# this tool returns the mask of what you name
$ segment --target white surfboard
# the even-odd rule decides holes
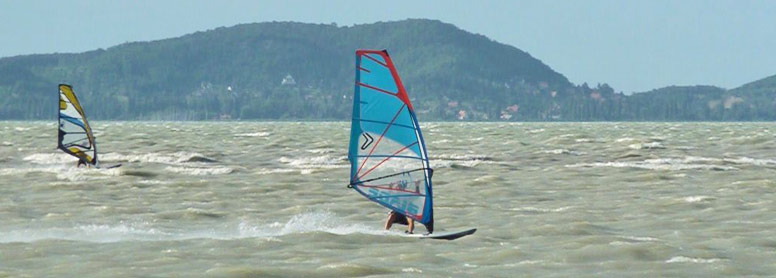
[[[408,237],[419,238],[435,239],[452,240],[469,235],[474,234],[478,229],[474,228],[472,229],[464,230],[460,231],[448,232],[441,232],[429,234],[407,234],[404,236]]]

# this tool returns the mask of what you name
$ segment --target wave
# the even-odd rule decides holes
[[[689,156],[682,158],[665,158],[649,159],[641,161],[619,161],[588,163],[584,163],[565,165],[565,167],[572,168],[594,168],[601,167],[624,168],[633,168],[653,170],[665,170],[669,171],[682,170],[692,170],[696,169],[703,170],[718,170],[722,171],[739,170],[737,167],[729,166],[729,164],[733,164],[745,166],[776,166],[776,161],[768,160],[745,158],[718,158],[696,157]]]
[[[434,168],[449,168],[447,167],[455,168],[459,167],[472,168],[477,166],[480,164],[489,164],[493,163],[494,159],[486,155],[476,154],[443,154],[441,155],[437,155],[429,158],[431,166]]]
[[[521,207],[508,209],[512,211],[531,212],[545,213],[556,212],[562,212],[567,210],[573,208],[572,206],[567,206],[556,208],[542,208],[532,207],[528,206],[530,207]]]
[[[683,201],[689,203],[695,203],[704,201],[709,200],[714,200],[714,198],[709,196],[689,196],[681,199]]]
[[[177,152],[173,153],[147,153],[133,154],[107,153],[102,155],[102,160],[136,163],[157,163],[178,165],[188,163],[204,162],[208,163],[217,162],[217,160],[198,153],[186,152]]]
[[[74,166],[78,159],[68,154],[61,152],[56,153],[37,153],[26,156],[21,160],[27,161],[31,163],[45,165],[56,164],[73,163]]]
[[[582,163],[569,165],[565,165],[565,167],[572,168],[594,168],[601,167],[624,168],[632,168],[652,170],[664,170],[668,171],[687,170],[720,170],[724,171],[733,170],[738,170],[738,168],[725,166],[702,164],[694,164],[676,163],[669,160],[657,159],[635,162],[612,162],[590,163]]]
[[[196,167],[174,166],[169,166],[164,169],[174,173],[190,175],[216,175],[229,174],[233,172],[233,169],[228,167]]]
[[[618,143],[626,142],[637,141],[637,139],[630,137],[622,137],[624,138],[619,138],[614,141]]]
[[[651,237],[647,237],[631,236],[622,236],[621,238],[629,241],[638,242],[651,242],[660,241],[660,239]]]
[[[550,150],[542,150],[537,153],[550,154],[554,154],[561,155],[559,154],[573,155],[578,156],[586,154],[585,152],[571,151],[573,150],[563,149],[554,149]]]
[[[142,240],[161,240],[169,237],[170,235],[156,229],[150,228],[139,228],[127,224],[121,223],[116,225],[96,224],[91,224],[79,225],[67,228],[50,228],[26,229],[0,232],[0,243],[29,242],[34,242],[44,240],[63,240],[108,243],[112,242]]]
[[[196,239],[204,239],[227,240],[249,238],[262,238],[271,240],[275,238],[285,236],[320,232],[340,235],[357,234],[392,236],[399,236],[403,234],[396,232],[389,232],[376,227],[370,227],[362,224],[344,223],[343,219],[328,211],[316,211],[297,214],[284,223],[276,222],[269,224],[255,225],[248,222],[242,221],[235,225],[203,230],[174,230],[170,228],[157,228],[146,222],[135,223],[124,221],[114,224],[82,224],[71,227],[29,228],[7,231],[0,231],[0,243],[26,242],[26,243],[44,240],[62,240],[103,243],[131,241],[174,241]]]
[[[304,151],[315,154],[322,154],[338,152],[336,150],[329,148],[318,148],[314,149],[308,149]]]
[[[638,150],[647,149],[663,149],[667,148],[661,144],[663,143],[657,142],[651,142],[647,143],[638,143],[632,144],[628,146],[629,148]]]
[[[349,164],[342,163],[348,159],[344,156],[321,155],[323,156],[302,157],[296,158],[284,157],[280,157],[278,161],[294,168],[301,169],[320,169],[343,168],[349,167]]]
[[[210,163],[217,162],[217,160],[198,153],[183,152],[167,153],[152,153],[130,154],[124,154],[112,152],[108,153],[101,153],[99,157],[100,161],[114,161],[119,162],[142,163],[182,164],[200,162]],[[70,155],[62,152],[55,153],[37,153],[26,156],[22,159],[35,164],[48,165],[55,164],[76,163],[77,159]]]
[[[254,174],[259,175],[279,174],[288,173],[290,173],[298,171],[300,170],[295,169],[274,169],[262,168],[254,172]]]
[[[703,264],[714,263],[721,261],[721,259],[717,258],[706,259],[702,258],[696,258],[680,256],[675,256],[664,262],[667,263],[699,263]]]
[[[253,133],[246,133],[234,134],[235,137],[266,137],[271,135],[271,133],[269,132],[257,132]]]
[[[113,176],[120,176],[124,174],[123,170],[119,168],[107,169],[100,169],[83,167],[79,168],[74,165],[70,166],[55,166],[33,167],[7,168],[0,169],[0,176],[7,176],[24,175],[30,173],[48,173],[55,174],[57,180],[72,181],[78,181],[101,180],[108,179]]]

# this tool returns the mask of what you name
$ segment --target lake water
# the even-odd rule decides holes
[[[381,229],[388,211],[347,188],[349,165],[346,157],[350,123],[178,122],[93,122],[103,165],[122,163],[123,167],[106,170],[75,168],[76,159],[56,150],[56,124],[40,122],[0,122],[0,277],[518,277],[739,277],[776,276],[776,123],[427,123],[422,125],[434,174],[435,229],[441,232],[476,227],[476,234],[453,241],[425,240],[403,237],[401,226],[387,233]]]

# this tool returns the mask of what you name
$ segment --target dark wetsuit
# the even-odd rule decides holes
[[[395,216],[392,222],[394,224],[409,225],[408,221],[406,216],[400,213],[395,211],[392,211],[388,214],[395,214]]]

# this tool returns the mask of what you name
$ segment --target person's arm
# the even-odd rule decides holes
[[[396,216],[395,213],[390,213],[387,220],[385,224],[385,229],[388,230],[389,230],[393,223]]]

